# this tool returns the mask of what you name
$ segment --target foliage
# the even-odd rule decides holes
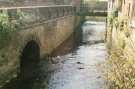
[[[112,88],[106,88],[109,89],[135,89],[135,59],[134,55],[130,55],[133,53],[128,53],[131,51],[127,51],[132,48],[128,48],[130,47],[126,45],[125,40],[126,38],[127,40],[129,36],[130,38],[130,34],[128,30],[127,24],[127,20],[125,19],[121,19],[120,17],[116,17],[116,16],[112,14],[112,16],[110,20],[108,21],[112,21],[108,24],[111,24],[111,29],[116,28],[117,32],[119,32],[119,35],[117,39],[116,37],[117,41],[117,44],[112,43],[111,48],[109,51],[109,55],[108,59],[105,64],[105,70],[104,70],[106,81],[107,79],[108,85]],[[125,35],[125,37],[124,38],[120,38],[124,35],[121,34],[124,33]],[[112,33],[111,34],[112,36]]]
[[[3,47],[1,46],[6,44],[7,43],[5,42],[10,40],[10,32],[14,31],[15,30],[14,25],[13,26],[9,20],[9,18],[7,12],[8,11],[2,11],[0,14],[0,43],[1,41],[0,47]]]
[[[111,14],[112,15],[109,15],[107,19],[108,19],[108,23],[110,27],[111,26],[112,28],[113,24],[117,25],[116,24],[118,17],[118,13],[117,9],[114,9]]]
[[[135,70],[134,72],[135,68],[135,62],[134,58],[130,57],[129,59],[125,54],[124,56],[123,50],[119,50],[121,49],[117,50],[111,50],[111,54],[110,54],[109,58],[106,63],[106,71],[105,75],[108,82],[111,83],[111,85],[110,83],[112,89],[135,89]]]
[[[16,17],[18,17],[19,20],[11,20],[11,18],[10,18],[7,10],[2,10],[0,13],[0,48],[1,48],[6,45],[8,44],[8,43],[11,39],[11,37],[14,31],[16,31],[21,24],[21,21],[19,21],[23,18],[20,18],[20,14],[17,14]]]

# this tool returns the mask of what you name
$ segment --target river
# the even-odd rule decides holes
[[[38,76],[32,79],[27,80],[23,81],[15,79],[11,81],[12,82],[8,84],[2,89],[102,89],[102,88],[104,85],[104,81],[102,78],[102,74],[98,65],[105,61],[107,54],[105,44],[103,40],[104,40],[104,36],[106,23],[105,22],[87,21],[82,25],[83,34],[82,41],[80,45],[74,48],[75,47],[63,47],[63,46],[58,50],[57,50],[52,54],[55,54],[55,56],[50,58],[51,59],[47,62],[44,61],[40,62],[39,68],[41,68],[37,71],[38,75]],[[70,49],[71,50],[63,54],[63,52],[68,49]],[[63,50],[63,51],[59,53],[56,53],[60,51]],[[71,45],[70,43],[69,46]]]

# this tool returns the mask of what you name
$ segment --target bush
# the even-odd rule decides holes
[[[125,40],[126,38],[126,40],[130,40],[130,33],[128,29],[128,26],[127,21],[124,17],[124,19],[120,17],[114,17],[118,15],[112,15],[110,19],[109,20],[110,23],[109,24],[111,30],[111,34],[109,35],[112,35],[113,28],[114,28],[118,31],[116,32],[120,32],[116,38],[116,39],[111,39],[115,40],[117,39],[117,44],[116,44],[112,42],[110,46],[109,44],[110,47],[108,60],[105,62],[104,69],[105,69],[104,71],[105,75],[104,76],[107,81],[107,87],[108,85],[107,89],[135,89],[135,57],[132,52],[133,51],[128,51],[132,49],[130,47],[129,45],[125,45],[127,44]],[[123,35],[124,32],[124,37]]]
[[[13,32],[17,30],[21,23],[20,19],[23,19],[21,18],[20,17],[20,12],[16,14],[16,16],[18,20],[14,20],[14,21],[10,19],[9,15],[8,14],[7,10],[4,10],[0,12],[0,49],[8,44],[11,39],[11,37],[13,33]]]
[[[112,29],[114,27],[118,30],[116,31],[122,32],[126,35],[125,36],[124,38],[121,38],[121,34],[120,33],[117,39],[117,44],[111,44],[110,50],[109,51],[109,55],[108,59],[105,64],[105,68],[104,73],[105,73],[105,77],[108,83],[108,86],[112,88],[106,88],[109,89],[135,89],[135,59],[133,54],[133,56],[129,56],[127,55],[132,53],[127,53],[126,50],[131,48],[127,47],[125,42],[125,40],[124,42],[125,37],[130,37],[130,34],[128,30],[127,24],[127,20],[122,20],[124,19],[116,18],[118,19],[113,19],[113,21],[114,22],[110,23],[115,25],[112,25]],[[126,48],[124,47],[126,46]]]
[[[132,57],[130,58],[129,58],[125,55],[124,55],[122,50],[114,50],[116,51],[111,51],[110,54],[109,58],[106,63],[106,71],[105,76],[108,82],[111,83],[111,85],[110,83],[112,89],[135,89],[135,61]]]

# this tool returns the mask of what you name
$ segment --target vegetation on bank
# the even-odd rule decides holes
[[[128,56],[124,55],[123,50],[117,49],[119,50],[111,50],[110,53],[109,57],[106,63],[106,71],[105,75],[110,88],[108,89],[135,89],[135,71],[134,73],[135,67],[135,60],[131,58],[127,58],[127,57]]]
[[[110,46],[108,59],[107,60],[105,64],[105,68],[104,72],[105,74],[105,78],[107,81],[108,87],[105,89],[135,89],[135,59],[134,55],[128,55],[133,53],[132,52],[130,53],[129,49],[130,49],[125,42],[125,40],[130,40],[130,36],[129,32],[127,28],[127,24],[125,20],[121,20],[116,16],[112,14],[111,18],[109,18],[109,25],[108,29],[109,33],[111,33],[109,37],[111,37],[111,41],[109,41],[109,43],[111,42],[112,42],[109,46]],[[118,40],[116,45],[114,42],[113,42],[112,41],[113,37],[112,39],[112,32],[114,28],[120,33],[119,34],[118,39],[117,37],[116,35],[116,40],[117,38]]]
[[[11,13],[10,13],[6,10],[2,10],[0,13],[0,49],[5,46],[9,44],[10,39],[11,40],[13,33],[14,32],[18,29],[19,29],[20,25],[21,27],[22,22],[21,22],[23,14],[22,16],[22,13],[18,10],[16,15],[14,17],[16,18],[13,19],[11,15]]]

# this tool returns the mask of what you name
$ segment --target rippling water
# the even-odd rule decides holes
[[[63,54],[64,50],[70,49],[74,49],[73,48],[70,43],[74,42],[69,40],[69,44],[68,44],[71,48],[68,48],[68,46],[64,47],[63,45],[58,51],[57,49],[54,53],[56,57],[54,57],[50,58],[50,60],[46,62],[44,61],[41,62],[39,66],[39,70],[37,70],[38,74],[38,76],[28,80],[23,81],[15,79],[9,84],[7,84],[7,86],[3,89],[100,89],[103,87],[104,83],[104,81],[101,76],[101,72],[98,70],[97,65],[105,60],[106,56],[107,55],[104,41],[105,23],[106,22],[97,22],[91,21],[87,21],[83,24],[82,28],[83,32],[83,39],[82,44],[75,49],[71,51],[68,51],[68,53],[64,53],[63,55],[60,55],[56,52],[59,52],[61,49]]]

